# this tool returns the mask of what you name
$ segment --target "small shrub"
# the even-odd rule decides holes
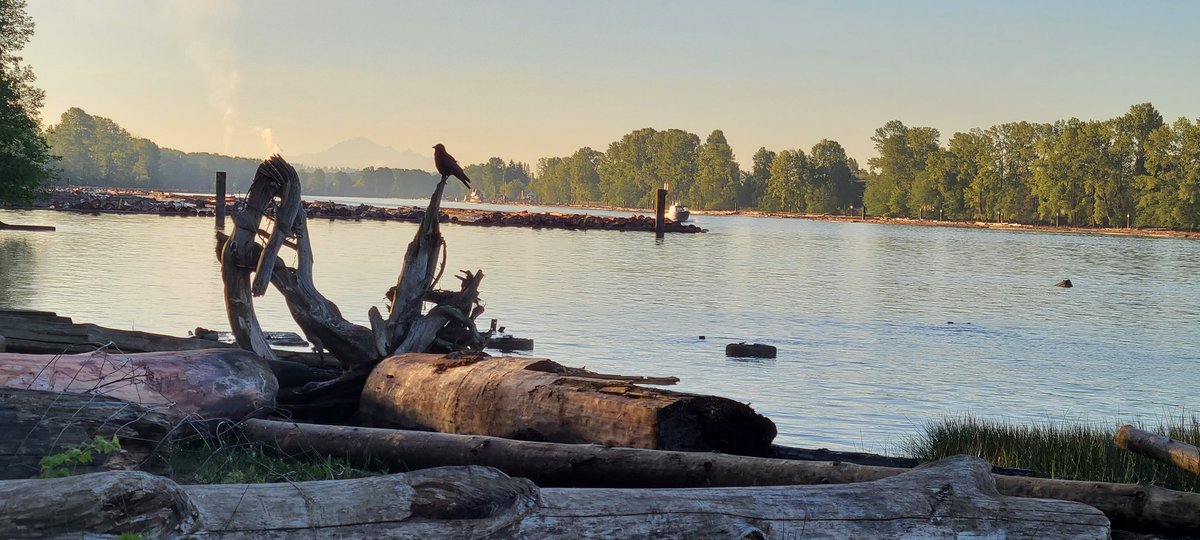
[[[68,448],[60,452],[43,457],[40,461],[40,471],[39,478],[56,478],[65,477],[73,474],[77,467],[91,464],[96,455],[107,455],[121,450],[119,439],[115,434],[109,439],[96,435],[92,441]]]

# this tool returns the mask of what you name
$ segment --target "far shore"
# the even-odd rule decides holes
[[[1153,228],[1141,228],[1057,226],[1006,222],[962,221],[874,216],[850,216],[745,210],[690,210],[693,215],[745,216],[893,225],[947,227],[1068,234],[1161,238],[1200,239],[1200,231]],[[599,210],[653,215],[654,209],[640,208],[610,207],[595,205],[569,205],[519,202],[485,202],[475,203],[519,207],[532,205],[545,207],[582,210]],[[151,197],[179,195],[207,197],[212,198],[213,194],[159,191],[131,188],[89,188],[107,192]],[[354,196],[342,195],[338,198],[358,198]],[[309,196],[314,200],[320,200],[322,196]],[[455,202],[469,202],[460,200],[446,199]],[[44,209],[35,205],[35,209]]]
[[[892,225],[946,227],[1073,234],[1159,238],[1179,238],[1200,239],[1200,230],[1179,230],[1154,228],[1086,227],[1042,225],[1005,222],[962,221],[873,216],[867,217],[780,212],[770,212],[754,210],[693,210],[689,212],[694,215],[741,216],[762,217]],[[558,205],[537,203],[538,206],[591,210],[622,211],[653,214],[654,209],[638,208],[607,207],[591,205]],[[527,203],[497,202],[490,202],[485,204],[523,206]]]

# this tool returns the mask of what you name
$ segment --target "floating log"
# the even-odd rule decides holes
[[[727,344],[725,351],[726,356],[731,357],[775,358],[777,351],[776,347],[764,344],[748,344],[742,342],[740,343],[733,343]]]
[[[1116,432],[1115,439],[1117,446],[1124,449],[1179,468],[1200,476],[1200,448],[1168,437],[1139,429],[1129,425],[1124,425]]]
[[[486,348],[503,351],[530,351],[534,350],[534,340],[527,338],[505,337],[493,338],[488,341]]]
[[[27,231],[35,232],[54,231],[57,229],[53,226],[31,225],[9,224],[0,221],[0,230]]]
[[[961,456],[939,461],[888,479],[836,486],[791,486],[674,490],[540,489],[529,482],[486,467],[452,467],[352,480],[236,485],[178,485],[167,479],[135,471],[99,473],[52,480],[12,480],[0,482],[0,528],[12,537],[85,536],[133,532],[152,537],[207,536],[235,539],[304,535],[311,538],[391,537],[396,538],[784,538],[800,535],[821,538],[919,537],[923,538],[1010,537],[1109,538],[1109,521],[1096,509],[1073,502],[1006,497],[998,494],[983,460]]]
[[[814,462],[690,452],[679,452],[587,445],[518,441],[490,437],[379,429],[298,424],[254,419],[244,423],[243,432],[248,438],[279,446],[283,451],[380,460],[395,467],[409,470],[437,466],[474,464],[495,467],[512,476],[527,477],[540,486],[669,488],[771,485],[838,484],[873,481],[901,474],[909,469],[852,464],[848,462]],[[1076,501],[1100,509],[1118,529],[1143,532],[1200,536],[1200,494],[1174,491],[1155,486],[1052,479],[994,474],[998,492],[1008,496]]]
[[[92,440],[97,436],[108,438],[117,436],[121,446],[121,452],[97,457],[97,463],[78,469],[83,472],[134,466],[156,468],[160,463],[158,454],[162,442],[177,425],[179,418],[169,413],[164,406],[154,409],[117,399],[103,396],[7,388],[0,387],[0,479],[27,478],[40,474],[40,458]]]
[[[568,368],[547,359],[485,356],[480,355],[457,357],[428,354],[409,354],[386,358],[373,369],[363,391],[360,412],[366,425],[571,443],[595,443],[625,447],[696,451],[714,450],[737,454],[768,455],[777,430],[772,422],[744,404],[721,397],[681,393],[638,386],[627,381],[595,378],[569,373]]]
[[[239,420],[252,415],[265,415],[273,404],[279,386],[267,364],[251,353],[235,349],[212,349],[208,350],[121,354],[103,350],[73,355],[41,355],[0,353],[0,387],[102,395],[152,407],[166,407],[181,414],[204,420],[227,419]]]

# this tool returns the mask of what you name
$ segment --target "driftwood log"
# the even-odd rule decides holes
[[[151,536],[253,538],[301,535],[311,538],[403,537],[408,538],[864,538],[901,537],[940,538],[1109,538],[1109,522],[1098,510],[1073,502],[1006,497],[997,493],[985,461],[962,457],[943,460],[879,481],[833,486],[787,486],[743,488],[645,490],[537,488],[530,482],[484,467],[453,467],[353,480],[274,484],[179,486],[164,478],[133,471],[98,473],[54,480],[15,480],[0,482],[0,528],[13,537],[72,537],[135,532]]]
[[[1124,449],[1179,468],[1200,476],[1200,448],[1168,437],[1136,428],[1130,425],[1124,425],[1116,432],[1115,439],[1117,446]]]
[[[772,422],[744,404],[724,398],[659,390],[568,368],[546,359],[465,355],[407,354],[388,358],[377,365],[368,378],[359,411],[364,425],[570,443],[595,443],[625,447],[696,451],[716,450],[735,454],[768,455],[777,430]]]
[[[52,312],[24,310],[0,310],[0,334],[6,338],[7,352],[55,354],[89,352],[102,347],[121,352],[177,351],[228,347],[228,345],[210,340],[175,337],[145,332],[120,330],[102,327],[94,324],[74,323],[71,318],[59,316]]]
[[[298,424],[255,419],[244,422],[243,433],[250,439],[275,445],[286,451],[379,460],[401,470],[450,465],[483,465],[497,468],[510,475],[528,478],[541,486],[606,487],[718,487],[805,484],[838,484],[873,481],[901,474],[909,469],[860,465],[844,462],[813,462],[728,455],[520,441],[490,437],[379,429]],[[1122,484],[994,475],[999,492],[1008,496],[1076,501],[1100,509],[1119,530],[1200,536],[1200,494],[1174,491],[1151,485]]]
[[[278,386],[275,378],[266,363],[251,353],[236,349],[210,349],[206,350],[121,354],[104,350],[72,355],[37,355],[0,352],[0,387],[102,395],[152,407],[164,407],[181,416],[205,420],[228,419],[239,420],[254,415],[264,416],[273,405]]]
[[[156,410],[125,401],[103,396],[5,388],[0,388],[0,479],[29,478],[40,473],[40,458],[89,441],[98,436],[109,438],[117,435],[121,445],[121,452],[97,457],[96,464],[78,470],[84,472],[113,468],[140,467],[158,468],[161,444],[176,427],[178,418],[164,410]]]

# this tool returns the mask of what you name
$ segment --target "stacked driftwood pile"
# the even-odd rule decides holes
[[[215,196],[207,195],[166,193],[149,191],[73,187],[54,189],[49,200],[37,203],[40,208],[86,212],[155,214],[210,217],[215,214],[217,202]],[[627,217],[541,212],[505,212],[464,208],[442,208],[437,215],[440,222],[465,225],[563,229],[572,230],[600,230],[654,232],[655,224],[653,216],[637,215]],[[426,209],[414,207],[383,207],[364,204],[348,204],[331,201],[302,201],[302,205],[309,219],[342,219],[422,222]],[[707,231],[695,225],[666,221],[665,232],[698,233]],[[229,195],[226,199],[226,207],[238,210],[245,201]],[[266,208],[267,215],[272,218],[275,208]]]
[[[278,157],[264,162],[232,233],[217,238],[230,324],[238,347],[197,339],[169,339],[82,325],[50,313],[0,313],[0,334],[9,352],[0,354],[0,469],[8,479],[30,477],[40,457],[97,437],[121,436],[124,452],[94,462],[94,469],[114,469],[60,479],[0,481],[0,533],[14,537],[68,536],[100,537],[133,531],[148,537],[202,536],[421,537],[585,538],[952,537],[1107,538],[1112,525],[1129,530],[1200,534],[1200,496],[1155,488],[1003,475],[978,458],[954,458],[910,469],[907,460],[825,452],[826,461],[800,461],[806,452],[772,445],[776,426],[747,405],[727,399],[658,389],[675,378],[599,374],[541,359],[488,356],[481,351],[491,334],[478,331],[480,271],[461,273],[457,290],[438,289],[443,245],[437,217],[443,184],[438,185],[404,260],[387,313],[371,308],[368,327],[349,322],[312,284],[313,257],[295,171]],[[180,431],[204,433],[229,420],[237,423],[244,437],[286,451],[375,459],[402,473],[355,480],[266,485],[182,486],[155,474],[169,439]],[[297,324],[321,354],[284,353],[271,347],[257,321],[253,301],[271,285],[281,292]],[[296,251],[294,268],[277,255],[282,248]]]

